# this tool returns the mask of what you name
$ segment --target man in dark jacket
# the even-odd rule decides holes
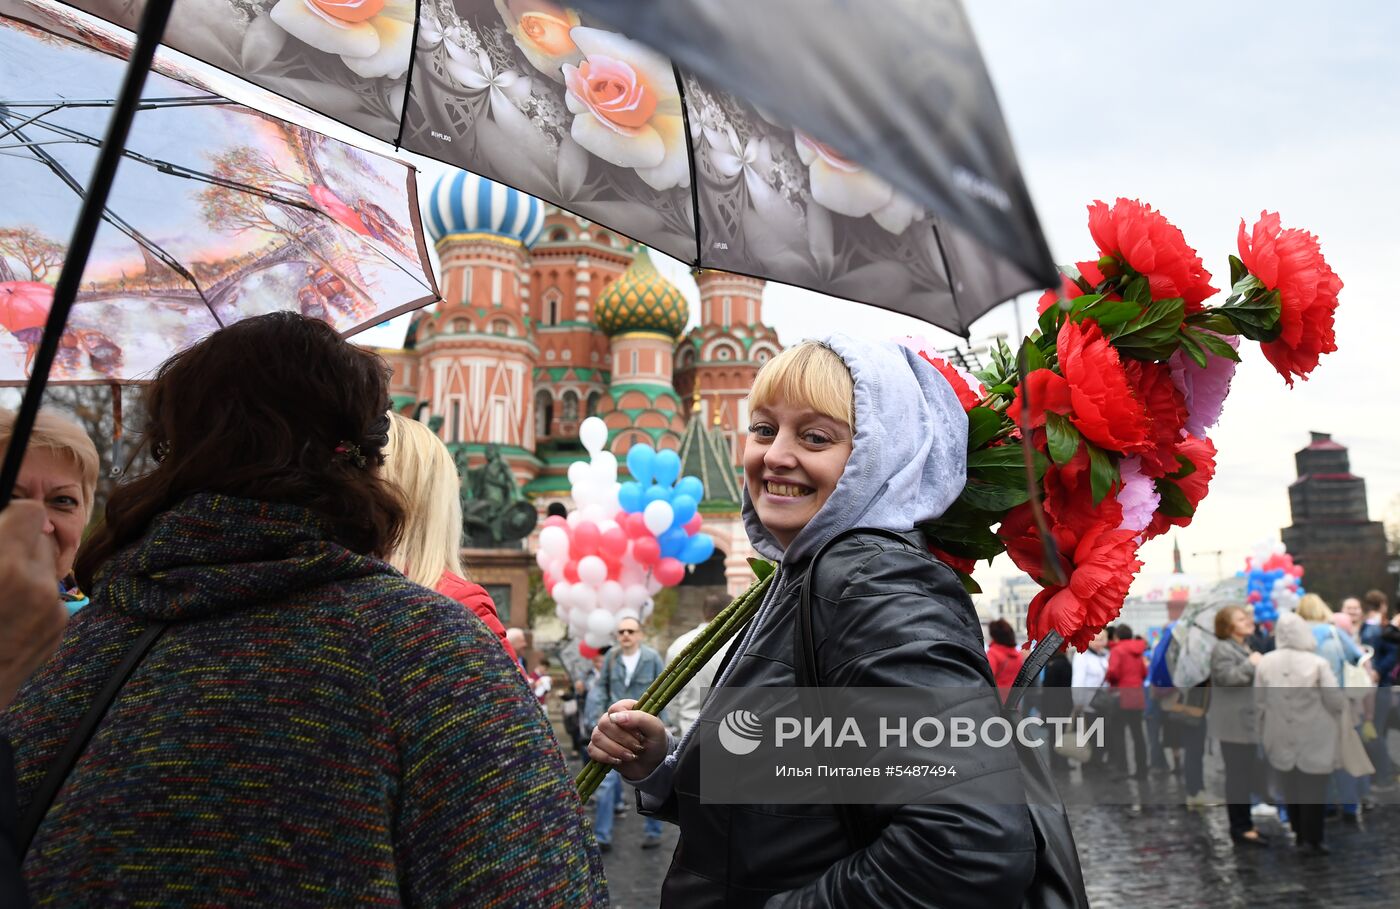
[[[17,500],[0,513],[0,711],[7,707],[26,677],[49,656],[60,641],[67,614],[54,589],[55,552],[51,535],[44,535],[45,511],[40,503]],[[8,741],[0,737],[0,906],[20,908],[28,905],[19,868],[20,859],[15,828],[17,810],[12,756]]]

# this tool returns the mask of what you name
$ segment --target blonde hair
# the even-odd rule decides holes
[[[81,473],[82,504],[85,520],[91,516],[100,466],[100,459],[94,443],[83,429],[73,421],[48,410],[39,410],[29,439],[27,451],[46,450],[67,458]],[[7,450],[12,437],[16,413],[9,410],[0,410],[0,453]]]
[[[749,396],[750,411],[768,406],[780,400],[794,406],[808,408],[830,418],[843,421],[854,430],[854,384],[852,376],[844,361],[829,347],[817,341],[806,341],[785,350],[765,364],[757,374]]]
[[[1314,593],[1309,593],[1302,597],[1296,609],[1298,616],[1306,621],[1315,622],[1331,622],[1332,610],[1320,596]]]
[[[426,425],[391,412],[389,440],[385,450],[384,477],[400,489],[408,506],[404,528],[398,545],[387,561],[415,583],[431,588],[436,587],[445,572],[465,575],[461,560],[460,543],[463,523],[460,499],[460,479],[453,458],[442,441]]]

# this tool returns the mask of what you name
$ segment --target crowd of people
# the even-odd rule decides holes
[[[1085,750],[1076,745],[1058,750],[1051,762],[1061,772],[1076,764],[1107,771],[1109,781],[1178,773],[1186,806],[1196,808],[1226,806],[1231,839],[1242,845],[1268,845],[1254,821],[1269,816],[1287,825],[1304,853],[1325,854],[1324,819],[1331,816],[1354,826],[1364,811],[1376,808],[1375,794],[1396,791],[1395,769],[1388,748],[1400,651],[1400,616],[1391,616],[1387,595],[1374,589],[1362,598],[1348,597],[1335,612],[1315,593],[1304,596],[1296,611],[1283,614],[1270,629],[1256,623],[1250,608],[1229,604],[1213,612],[1214,642],[1208,653],[1208,678],[1187,688],[1174,686],[1166,665],[1172,625],[1153,650],[1125,624],[1104,629],[1083,652],[1056,658],[1071,664],[1067,673],[1053,662],[1044,671],[1040,709],[1046,715],[1101,719],[1106,731],[1103,748]],[[1224,791],[1217,796],[1206,789],[1206,756],[1217,745]],[[997,637],[1012,630],[999,619],[992,624],[989,658],[996,666]]]
[[[634,709],[637,699],[705,624],[676,639],[663,660],[637,617],[621,616],[612,643],[553,692],[550,662],[518,627],[507,628],[461,559],[459,479],[448,449],[425,425],[390,413],[386,365],[316,320],[279,312],[227,326],[165,362],[145,391],[143,441],[155,464],[124,481],[94,516],[98,456],[90,440],[65,419],[41,411],[10,506],[0,512],[0,734],[0,905],[351,905],[592,906],[608,902],[600,853],[610,850],[615,819],[631,805],[644,816],[643,849],[657,848],[666,821],[681,832],[663,887],[662,905],[687,907],[902,906],[1016,907],[1077,885],[1072,849],[1047,872],[1046,829],[1023,801],[957,794],[1023,791],[1021,759],[1005,750],[980,755],[977,778],[949,779],[937,804],[722,805],[701,798],[697,740],[715,733],[703,693],[725,687],[966,688],[964,709],[975,723],[1002,716],[999,698],[1021,673],[1024,656],[1009,625],[994,625],[985,651],[974,607],[956,574],[930,554],[916,529],[956,501],[966,481],[967,418],[952,388],[930,364],[898,345],[838,335],[794,346],[764,364],[750,395],[743,514],[753,547],[778,567],[755,618],[658,717]],[[1221,742],[1233,835],[1255,843],[1249,803],[1278,804],[1309,848],[1322,849],[1320,804],[1328,798],[1353,815],[1394,778],[1385,748],[1400,626],[1372,596],[1337,613],[1288,615],[1262,636],[1242,608],[1221,610],[1208,693],[1158,697],[1144,641],[1124,625],[1048,665],[1039,710],[1107,716],[1109,748],[1086,759],[1142,776],[1173,750],[1198,801],[1208,739]],[[612,768],[590,804],[581,803],[543,705],[561,699],[574,748]],[[1304,746],[1332,716],[1365,740],[1374,774],[1338,774],[1346,737],[1332,750]],[[1381,683],[1362,701],[1338,687],[1355,668]],[[1261,694],[1232,716],[1222,692],[1232,687]],[[727,601],[716,596],[704,604],[708,623]],[[13,415],[2,416],[0,447],[8,445]]]

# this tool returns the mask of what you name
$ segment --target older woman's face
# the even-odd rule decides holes
[[[81,470],[71,459],[56,451],[45,449],[32,449],[25,454],[14,493],[15,498],[37,500],[44,504],[47,516],[44,531],[54,541],[57,551],[58,581],[70,573],[81,536],[88,519],[90,507],[85,501]]]
[[[759,520],[785,548],[821,508],[834,490],[852,452],[852,430],[842,421],[805,408],[775,402],[753,412],[745,445],[743,461],[747,487]]]
[[[1363,612],[1360,601],[1356,598],[1352,597],[1343,601],[1342,608],[1342,612],[1350,618],[1353,629],[1359,629],[1363,623]]]
[[[1256,626],[1253,616],[1247,610],[1237,610],[1234,616],[1232,624],[1232,632],[1233,636],[1241,638],[1247,638],[1254,634]]]

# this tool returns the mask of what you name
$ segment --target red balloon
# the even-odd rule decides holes
[[[648,535],[634,539],[632,545],[633,558],[640,564],[644,566],[655,565],[660,558],[660,546],[656,539]]]
[[[685,566],[679,561],[670,557],[659,560],[653,570],[653,576],[664,586],[668,587],[678,585],[685,577]]]
[[[586,659],[591,660],[599,655],[599,650],[591,647],[581,640],[578,645],[580,655]]]
[[[1302,578],[1305,570],[1304,566],[1300,565],[1294,565],[1291,570],[1293,577],[1298,578]]]
[[[700,531],[703,521],[702,516],[697,512],[692,518],[682,526],[688,536],[693,536]]]
[[[621,560],[610,556],[604,553],[602,557],[608,569],[607,579],[613,581],[619,581],[621,573]]]
[[[649,537],[654,537],[646,526],[644,515],[640,512],[626,515],[625,524],[628,536],[634,539]]]
[[[601,535],[596,524],[586,521],[581,521],[573,529],[573,534],[570,549],[570,554],[576,557],[580,557],[597,554]]]
[[[572,584],[580,582],[577,568],[578,564],[577,559],[572,559],[565,563],[564,572],[564,576],[565,580]]]
[[[544,519],[543,526],[548,527],[558,526],[568,530],[568,525],[567,521],[563,516],[557,515],[552,515]]]
[[[620,526],[605,531],[601,536],[599,544],[599,552],[606,560],[613,561],[620,560],[626,551],[628,540],[627,532]]]
[[[543,580],[544,588],[547,592],[552,590],[559,579],[549,572],[547,571],[543,573]]]
[[[1256,603],[1260,601],[1262,597],[1259,591],[1253,591],[1248,594],[1248,602],[1252,603]]]

